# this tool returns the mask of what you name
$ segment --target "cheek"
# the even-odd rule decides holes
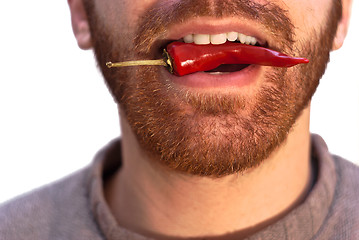
[[[96,0],[96,9],[99,14],[107,21],[114,23],[120,23],[124,24],[131,25],[137,21],[138,17],[142,15],[150,5],[157,1],[155,0]]]
[[[120,39],[124,39],[133,40],[135,36],[134,35],[134,29],[139,26],[136,25],[139,17],[143,15],[146,11],[156,0],[95,0],[96,4],[96,11],[100,21],[105,25],[107,29],[111,31],[112,35],[116,36]]]
[[[282,7],[288,11],[288,14],[292,21],[295,27],[295,31],[298,39],[305,40],[309,41],[314,29],[320,31],[322,27],[326,27],[322,24],[327,22],[328,13],[332,5],[331,5],[333,0],[300,0],[302,1],[294,0],[281,0]]]

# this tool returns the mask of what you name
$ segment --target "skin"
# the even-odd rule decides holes
[[[127,110],[119,103],[122,133],[123,167],[105,184],[105,195],[113,214],[120,225],[143,235],[162,239],[193,238],[221,236],[220,239],[229,239],[247,236],[272,223],[302,202],[310,189],[312,178],[310,162],[310,138],[309,129],[310,105],[304,105],[286,137],[258,166],[245,169],[238,173],[228,174],[215,178],[183,173],[169,169],[158,161],[154,161],[138,140],[129,120]],[[112,34],[120,36],[123,42],[131,42],[136,36],[136,22],[156,0],[94,0],[99,19],[111,25]],[[305,0],[301,1],[291,0],[271,1],[286,10],[294,28],[295,41],[309,42],[313,36],[307,29],[320,29],[331,6],[331,0]],[[87,15],[81,0],[69,0],[74,33],[80,48],[91,49],[93,43]],[[332,50],[339,49],[342,45],[348,28],[351,0],[344,0],[342,16],[332,43]],[[229,89],[222,89],[218,94],[227,94]],[[262,4],[266,1],[256,1]]]

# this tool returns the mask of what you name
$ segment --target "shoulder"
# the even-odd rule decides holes
[[[88,185],[87,181],[88,171],[88,167],[72,175],[54,183],[46,186],[7,202],[0,206],[0,233],[1,239],[11,240],[32,239],[98,239],[97,227],[92,217],[88,201]]]
[[[359,205],[359,167],[353,163],[346,160],[338,156],[333,156],[335,167],[337,174],[337,178],[336,195],[339,199],[344,201],[347,200],[352,200]],[[359,206],[357,205],[357,208],[359,212]]]
[[[324,235],[329,236],[324,233],[335,232],[336,239],[359,239],[359,167],[356,165],[338,156],[333,156],[335,167],[337,181],[336,182],[335,190],[332,204],[327,216],[326,221],[322,229]],[[328,237],[327,239],[333,239]]]
[[[335,194],[336,201],[345,205],[344,207],[354,213],[353,217],[355,217],[357,222],[359,223],[359,166],[356,165],[338,156],[333,157],[337,174],[337,184]],[[359,229],[359,224],[358,225],[358,231]]]

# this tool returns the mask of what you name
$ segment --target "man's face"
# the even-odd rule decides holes
[[[256,166],[269,156],[286,138],[291,128],[302,111],[308,104],[325,69],[341,10],[336,0],[283,0],[279,1],[251,0],[103,0],[85,0],[90,23],[95,51],[100,66],[112,93],[118,102],[137,139],[150,158],[157,159],[171,169],[198,175],[221,176],[241,171]],[[105,65],[106,61],[119,61],[160,58],[162,50],[169,42],[181,40],[188,34],[218,34],[236,32],[255,37],[262,46],[294,56],[307,57],[311,64],[287,68],[268,67],[251,65],[240,71],[216,73],[199,73],[184,77],[176,77],[160,66],[107,69]]]

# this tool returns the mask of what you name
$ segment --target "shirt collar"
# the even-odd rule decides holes
[[[323,139],[317,135],[312,135],[311,140],[312,151],[311,149],[313,166],[317,165],[317,177],[312,189],[304,201],[281,219],[248,238],[249,239],[310,239],[319,232],[322,225],[325,224],[325,220],[333,200],[337,179],[334,162]],[[89,184],[89,198],[92,211],[95,219],[102,233],[108,240],[123,239],[144,240],[149,239],[140,235],[123,228],[118,225],[105,200],[103,188],[104,179],[113,173],[121,167],[121,144],[119,138],[111,142],[97,154],[91,168],[88,182]]]

